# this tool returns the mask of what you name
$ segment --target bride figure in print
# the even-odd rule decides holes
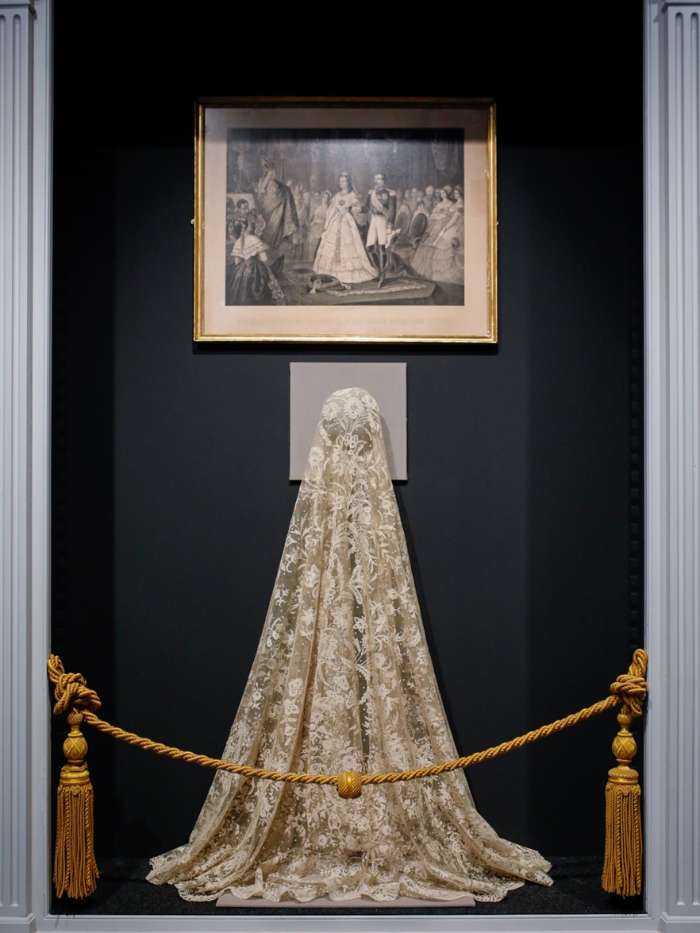
[[[333,197],[327,210],[325,225],[313,265],[314,271],[332,275],[345,284],[355,284],[370,281],[377,278],[377,273],[366,252],[354,215],[361,210],[361,205],[349,174],[344,172],[339,175],[339,190]]]
[[[294,511],[256,656],[223,756],[228,761],[282,771],[333,774],[346,770],[369,773],[418,768],[457,757],[428,650],[402,526],[389,473],[377,402],[361,388],[337,390],[325,403]],[[527,880],[549,885],[549,865],[536,851],[502,840],[477,812],[463,770],[426,779],[365,788],[358,799],[342,800],[335,787],[271,782],[218,771],[188,843],[152,860],[151,883],[172,883],[186,900],[212,900],[227,892],[237,897],[308,902],[321,897],[340,902],[360,898],[389,903],[402,896],[446,902],[470,895],[481,901],[497,901]]]

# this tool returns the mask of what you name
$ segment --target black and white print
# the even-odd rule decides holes
[[[457,129],[326,130],[254,129],[228,128],[226,155],[225,303],[227,307],[288,305],[385,304],[464,305],[465,232],[464,133]]]

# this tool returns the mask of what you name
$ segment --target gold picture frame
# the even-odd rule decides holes
[[[496,105],[491,99],[318,97],[250,98],[200,98],[196,108],[195,161],[194,340],[308,343],[497,343]]]

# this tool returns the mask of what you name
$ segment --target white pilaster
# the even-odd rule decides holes
[[[43,903],[32,890],[33,831],[41,844],[45,830],[35,798],[39,780],[45,785],[46,747],[45,730],[33,731],[32,720],[39,727],[41,707],[46,711],[46,690],[32,673],[47,645],[48,467],[49,420],[48,367],[49,303],[48,299],[50,214],[49,207],[50,142],[49,43],[47,0],[0,0],[0,539],[2,550],[0,585],[0,845],[0,927],[31,930],[34,925],[32,907]]]
[[[700,929],[700,309],[700,2],[646,0],[646,206],[647,614],[651,697],[648,727],[647,851],[652,852],[647,873],[648,906],[667,927]]]

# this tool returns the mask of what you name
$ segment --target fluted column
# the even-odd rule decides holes
[[[647,608],[651,698],[647,750],[648,789],[647,882],[650,909],[668,926],[699,929],[700,920],[700,285],[700,2],[646,2],[646,177],[647,297],[646,326],[647,396]]]
[[[31,688],[40,654],[45,654],[47,618],[48,441],[49,409],[48,405],[49,131],[49,47],[47,0],[0,0],[0,538],[2,549],[0,588],[0,928],[29,929],[33,924],[32,876],[37,874],[31,833],[35,833],[43,856],[45,834],[41,813],[46,812],[43,769],[46,763],[45,736],[32,730],[32,714],[47,707],[41,681],[34,685],[41,695],[37,698]]]

